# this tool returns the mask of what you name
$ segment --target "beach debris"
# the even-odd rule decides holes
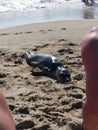
[[[34,70],[32,74],[37,75],[41,75],[50,76],[51,78],[55,78],[57,81],[62,83],[67,82],[71,80],[71,75],[69,71],[64,67],[60,60],[55,57],[51,55],[39,54],[35,54],[31,52],[26,52],[26,60],[27,64],[33,68],[37,68],[36,67],[41,71],[34,72]]]

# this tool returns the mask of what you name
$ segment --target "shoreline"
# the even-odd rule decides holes
[[[97,6],[98,8],[98,3],[96,0],[95,3],[92,5],[86,5],[82,2],[81,1],[77,1],[76,3],[72,1],[72,4],[70,0],[69,2],[61,3],[60,3],[56,5],[54,3],[53,7],[52,5],[37,7],[33,9],[32,8],[25,10],[27,9],[19,10],[9,10],[5,12],[0,11],[0,28],[4,28],[14,26],[25,24],[34,23],[53,21],[66,20],[79,20],[86,19],[91,20],[89,19],[97,20],[98,18],[98,13]]]
[[[69,40],[71,37],[71,41],[76,42],[80,42],[86,33],[91,28],[94,26],[97,26],[98,20],[65,20],[61,21],[46,22],[38,23],[34,23],[23,25],[11,27],[3,29],[0,29],[0,37],[1,35],[0,44],[1,48],[5,48],[10,47],[14,49],[15,48],[19,49],[23,47],[24,45],[24,48],[29,48],[30,44],[36,45],[47,43],[49,40],[51,44],[51,42],[56,40],[63,39]],[[21,43],[21,41],[23,41],[26,43]],[[14,44],[11,42],[14,41]],[[6,41],[8,42],[6,45]]]
[[[64,20],[66,21],[61,21],[31,24],[13,27],[5,29],[0,29],[0,71],[0,88],[3,92],[6,98],[12,113],[15,125],[18,130],[38,130],[42,129],[49,130],[47,129],[56,130],[75,130],[81,129],[81,125],[83,120],[82,117],[82,109],[83,103],[85,99],[85,74],[84,67],[82,63],[81,54],[81,42],[84,36],[90,29],[98,24],[98,20]],[[25,58],[25,51],[31,51],[34,53],[38,53],[49,54],[53,55],[59,59],[60,59],[64,66],[68,69],[71,74],[71,81],[63,84],[59,83],[51,77],[45,76],[36,76],[32,74],[33,69],[27,65]]]

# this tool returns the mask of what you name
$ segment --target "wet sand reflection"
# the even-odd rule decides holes
[[[83,14],[83,19],[94,19],[94,7],[93,6],[88,9],[87,7],[84,7]]]
[[[95,16],[96,18],[96,13],[98,10],[98,3],[94,2],[93,3],[89,3],[85,4],[85,6],[83,10],[83,19],[96,19]]]

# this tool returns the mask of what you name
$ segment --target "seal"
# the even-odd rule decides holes
[[[71,80],[71,75],[69,71],[64,67],[60,60],[55,57],[51,55],[39,54],[35,54],[31,52],[26,52],[26,56],[25,54],[27,64],[33,68],[38,67],[41,71],[42,74],[45,75],[49,76],[54,77],[56,78],[58,82],[63,82],[61,83],[67,82]]]

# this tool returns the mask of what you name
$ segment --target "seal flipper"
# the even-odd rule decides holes
[[[44,67],[42,70],[42,72],[43,72],[47,73],[51,71],[48,67]]]
[[[28,65],[31,65],[29,66],[36,68],[34,67],[38,67],[40,63],[39,62],[35,62],[31,61],[32,62],[28,61],[27,60]]]

